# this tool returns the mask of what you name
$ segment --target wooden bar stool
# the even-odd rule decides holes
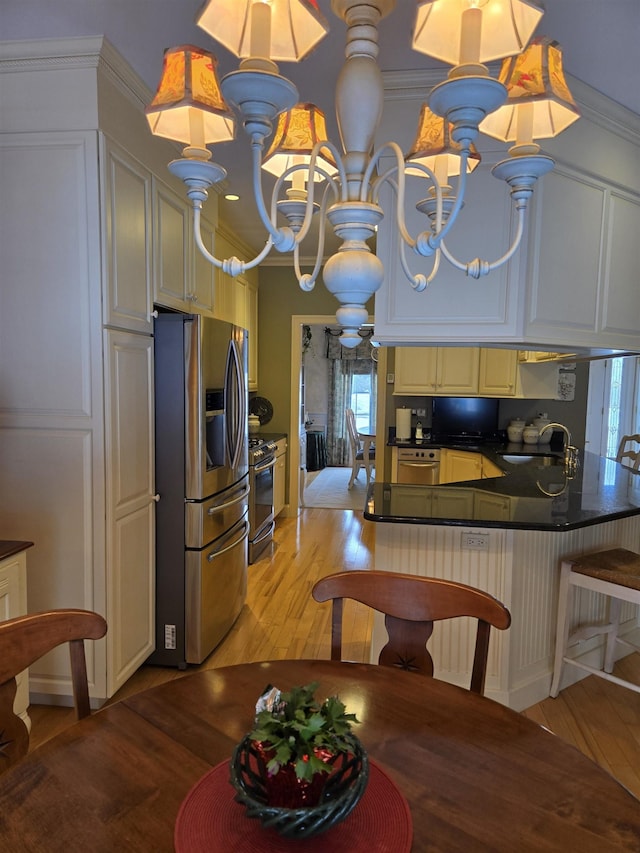
[[[611,674],[615,660],[615,647],[617,642],[640,652],[640,647],[618,637],[619,622],[622,602],[626,601],[640,605],[640,555],[627,549],[616,548],[599,552],[593,552],[562,561],[561,568],[554,670],[550,694],[553,698],[558,695],[563,665],[568,663],[640,693],[640,686]],[[609,623],[581,626],[569,634],[573,593],[573,587],[579,587],[601,593],[609,597]],[[600,634],[607,634],[603,669],[598,669],[567,656],[568,647],[577,642],[585,640]]]

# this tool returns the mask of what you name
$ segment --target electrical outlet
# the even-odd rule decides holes
[[[422,408],[420,408],[416,410],[416,412],[418,417],[426,417],[426,409]]]
[[[487,551],[489,548],[489,534],[469,533],[463,533],[461,546],[463,550],[470,550]]]
[[[176,626],[171,624],[165,624],[165,649],[176,649]]]
[[[386,380],[388,384],[393,384],[395,381],[395,374],[393,373],[388,373],[387,376]]]

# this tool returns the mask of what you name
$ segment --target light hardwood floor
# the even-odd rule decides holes
[[[373,565],[374,524],[363,521],[362,512],[306,508],[297,519],[278,519],[273,553],[249,567],[249,586],[247,603],[232,630],[221,645],[199,668],[206,669],[242,662],[281,658],[329,658],[330,605],[317,605],[311,597],[311,588],[317,579],[340,569],[365,570]],[[524,712],[601,765],[640,798],[640,694],[591,676],[561,692],[557,699],[547,699]],[[363,605],[347,602],[345,608],[345,658],[356,661],[368,661],[372,622],[371,613]],[[74,722],[72,709],[31,706],[32,724],[31,749]],[[143,666],[110,701],[114,702],[127,695],[185,674],[175,669]],[[640,684],[640,653],[619,662],[616,671]]]

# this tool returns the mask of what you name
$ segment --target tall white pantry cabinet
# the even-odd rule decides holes
[[[26,584],[29,611],[66,606],[94,609],[105,615],[109,626],[105,640],[86,645],[91,697],[98,703],[114,694],[154,649],[154,614],[153,300],[158,288],[168,284],[160,242],[163,237],[183,251],[177,264],[184,292],[183,311],[199,301],[198,288],[189,286],[197,269],[183,233],[167,233],[177,221],[186,229],[187,216],[158,218],[172,192],[180,193],[165,165],[178,154],[171,144],[151,137],[142,109],[149,94],[119,55],[102,38],[0,43],[0,176],[2,189],[0,255],[2,259],[0,309],[0,538],[33,540]],[[62,649],[30,668],[31,697],[55,702],[71,695],[66,649]]]

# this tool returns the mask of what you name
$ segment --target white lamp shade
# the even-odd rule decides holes
[[[471,8],[479,8],[482,13],[482,22],[479,40],[479,54],[475,61],[485,63],[522,52],[543,14],[543,10],[532,0],[419,0],[412,44],[414,49],[452,65],[457,65],[460,60],[463,13]]]
[[[325,18],[319,11],[316,0],[208,0],[197,17],[196,23],[214,39],[221,43],[236,56],[244,58],[252,55],[251,13],[253,5],[267,5],[270,11],[270,24],[268,58],[275,62],[286,61],[297,61],[305,57],[326,34],[329,28]]]

